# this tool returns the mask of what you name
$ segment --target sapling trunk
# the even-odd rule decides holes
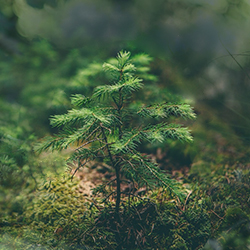
[[[117,183],[116,187],[117,191],[116,189],[117,192],[116,203],[116,213],[119,219],[120,202],[121,196],[121,188],[120,173],[120,167],[118,163],[115,168],[116,174],[116,185]]]
[[[105,132],[102,126],[101,129],[101,130],[105,141],[108,154],[110,161],[112,165],[113,169],[115,169],[116,177],[116,193],[117,191],[116,204],[115,210],[116,212],[117,220],[119,220],[119,211],[120,207],[121,189],[120,172],[120,168],[119,163],[115,163],[113,159],[113,157],[110,151],[110,149],[108,145],[107,136],[106,138]]]

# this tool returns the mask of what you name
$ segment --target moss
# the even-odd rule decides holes
[[[87,208],[88,204],[85,197],[81,196],[78,190],[78,181],[72,181],[68,178],[55,178],[41,187],[40,191],[37,191],[34,196],[31,203],[26,208],[19,216],[15,218],[12,216],[7,218],[7,220],[11,226],[10,228],[6,226],[1,230],[3,234],[6,234],[15,239],[21,236],[23,241],[27,242],[28,245],[46,245],[49,247],[55,247],[65,243],[68,240],[73,240],[80,230],[85,230],[88,225],[84,223],[86,218],[90,215]],[[88,219],[89,223],[92,222]]]
[[[233,226],[236,227],[236,226],[241,224],[247,221],[248,223],[249,219],[249,218],[247,214],[239,207],[229,207],[226,211],[226,212],[224,220],[224,228],[229,227],[229,228]]]
[[[79,191],[78,181],[62,177],[52,178],[29,197],[28,205],[21,203],[25,200],[18,198],[19,204],[13,204],[12,214],[2,219],[0,245],[4,249],[116,249],[120,245],[125,249],[180,249],[197,250],[202,248],[208,242],[205,249],[215,249],[211,244],[225,249],[244,250],[250,245],[249,216],[250,212],[249,205],[249,194],[250,190],[249,175],[250,170],[247,164],[240,163],[228,164],[230,163],[210,164],[204,160],[197,163],[187,176],[181,176],[186,188],[192,191],[182,204],[171,198],[169,194],[162,189],[156,190],[147,198],[135,198],[130,201],[130,206],[124,198],[121,209],[122,226],[118,227],[115,222],[113,209],[109,205],[105,208],[100,204],[96,205],[84,197]],[[202,172],[205,167],[209,169]]]

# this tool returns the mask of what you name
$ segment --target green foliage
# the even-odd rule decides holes
[[[46,176],[49,172],[52,173],[58,172],[58,165],[60,165],[60,170],[63,164],[60,157],[55,158],[55,154],[46,157],[47,163],[42,156],[38,158],[34,153],[33,148],[33,144],[37,139],[33,133],[34,131],[31,125],[29,109],[17,103],[8,103],[1,99],[0,100],[0,104],[1,108],[0,113],[0,208],[0,216],[2,220],[6,216],[11,216],[15,217],[22,214],[28,200],[27,195],[35,190],[37,186]]]
[[[1,173],[0,177],[0,181],[1,185],[6,186],[4,187],[12,186],[18,183],[17,178],[18,180],[18,176],[20,176],[20,171],[18,171],[19,169],[14,159],[12,158],[10,158],[6,155],[5,155],[0,158],[0,173]]]
[[[165,118],[174,117],[195,118],[195,114],[188,104],[173,104],[161,103],[156,105],[146,106],[139,108],[130,105],[133,92],[143,89],[142,79],[138,78],[134,73],[136,68],[130,59],[130,53],[121,51],[115,60],[110,63],[104,63],[102,68],[110,74],[113,83],[109,85],[98,86],[93,90],[93,95],[89,98],[78,94],[72,97],[72,105],[76,104],[76,108],[69,110],[67,114],[60,115],[56,115],[51,118],[51,125],[61,129],[59,134],[54,138],[47,140],[39,146],[38,150],[43,151],[49,148],[53,150],[61,150],[66,148],[71,145],[78,144],[75,152],[69,160],[73,163],[78,162],[77,169],[84,166],[90,161],[102,158],[116,171],[117,194],[116,203],[116,211],[119,211],[121,191],[120,190],[121,174],[134,183],[140,188],[145,185],[150,188],[160,185],[165,186],[172,192],[181,197],[181,192],[175,182],[157,168],[156,164],[152,162],[138,152],[137,145],[145,141],[152,143],[156,141],[162,142],[169,138],[184,141],[192,141],[192,138],[188,130],[178,125],[164,122],[157,122],[157,119],[150,125],[150,118]],[[140,126],[134,128],[130,123],[131,117],[135,118],[140,118],[141,122]],[[136,61],[143,61],[147,63],[149,61],[148,56],[143,60],[141,55]]]
[[[32,175],[32,170],[29,166],[29,163],[32,158],[32,141],[33,143],[36,137],[31,134],[31,130],[29,122],[27,120],[27,110],[23,107],[19,105],[15,104],[8,104],[1,100],[0,101],[1,106],[0,117],[0,175],[1,193],[4,192],[4,188],[15,188],[19,189],[24,182],[24,177]]]
[[[83,68],[79,70],[75,76],[71,78],[70,84],[70,88],[73,89],[79,93],[83,93],[90,95],[92,94],[94,88],[101,85],[105,84],[106,82],[108,86],[107,78],[111,81],[115,80],[115,76],[119,76],[119,68],[117,60],[114,58],[107,59],[107,63],[103,64],[101,62],[97,62],[91,63]],[[129,63],[124,70],[126,71],[131,70],[132,72],[136,70],[137,77],[144,79],[144,81],[151,82],[151,84],[156,84],[157,78],[156,76],[150,73],[150,64],[153,59],[146,54],[138,54],[133,56],[130,55],[130,58],[133,63]],[[105,74],[105,69],[107,72],[109,68],[114,71],[109,75]],[[145,90],[153,86],[147,85],[143,87]],[[149,92],[151,93],[150,95],[152,98],[152,88]],[[138,99],[142,99],[141,95]]]
[[[0,62],[1,77],[0,75],[0,96],[7,105],[13,106],[13,104],[21,106],[21,110],[26,109],[26,122],[28,121],[32,131],[37,135],[42,136],[47,133],[50,128],[48,123],[48,119],[51,114],[56,114],[65,112],[70,106],[68,98],[71,94],[76,92],[75,88],[70,86],[70,78],[75,74],[78,69],[88,63],[88,59],[83,58],[80,51],[76,49],[65,53],[55,48],[47,40],[39,40],[27,45],[20,45],[20,53],[12,56],[12,57],[2,54],[1,55],[5,59]]]

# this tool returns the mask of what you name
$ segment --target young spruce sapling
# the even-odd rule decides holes
[[[91,97],[86,97],[80,94],[72,96],[71,101],[74,108],[62,115],[56,115],[51,118],[51,125],[60,129],[60,133],[52,137],[47,138],[39,147],[39,151],[43,151],[49,148],[53,150],[60,150],[65,149],[72,145],[76,147],[73,153],[69,159],[69,162],[77,163],[75,172],[81,167],[87,166],[88,162],[102,159],[113,168],[115,175],[116,190],[106,196],[114,195],[115,199],[115,211],[119,218],[121,198],[124,194],[121,190],[121,182],[125,180],[129,181],[134,184],[138,188],[144,186],[151,188],[158,186],[166,187],[170,192],[175,194],[180,198],[181,192],[176,182],[158,168],[157,164],[153,162],[147,157],[138,151],[138,145],[146,141],[150,143],[158,142],[162,142],[167,139],[171,139],[190,142],[192,138],[188,129],[177,124],[167,122],[166,120],[171,116],[191,119],[196,118],[192,108],[188,104],[180,103],[161,103],[149,105],[135,105],[136,101],[132,98],[135,91],[142,91],[143,87],[142,79],[136,77],[136,68],[130,58],[130,52],[120,51],[117,58],[108,63],[103,63],[103,69],[109,74],[110,80],[110,85],[102,85],[95,88]],[[101,191],[105,188],[105,184],[96,189]],[[140,119],[140,124],[133,123],[136,119]]]

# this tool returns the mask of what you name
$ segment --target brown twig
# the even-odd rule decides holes
[[[185,201],[184,205],[182,209],[182,211],[185,211],[185,207],[190,196],[192,192],[192,189],[188,194]]]
[[[219,219],[224,220],[224,216],[222,217],[220,217],[217,213],[212,210],[209,210],[216,215]]]

